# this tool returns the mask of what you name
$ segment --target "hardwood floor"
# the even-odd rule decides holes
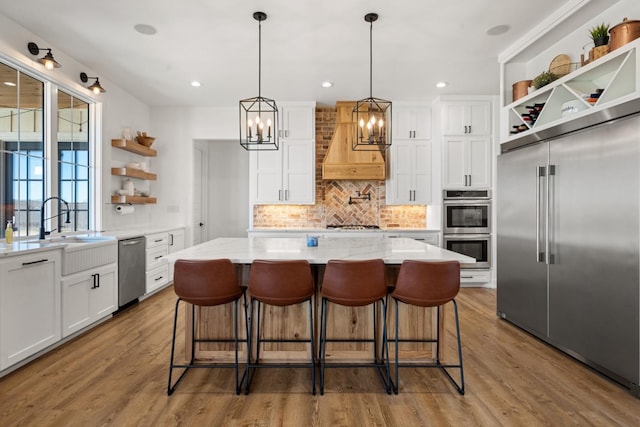
[[[495,290],[463,288],[459,296],[467,394],[460,397],[441,372],[434,369],[404,369],[400,371],[400,395],[385,395],[375,371],[366,369],[327,370],[325,396],[311,396],[308,369],[262,369],[256,374],[250,395],[234,395],[233,371],[226,369],[200,369],[189,372],[171,397],[166,396],[166,387],[174,297],[172,289],[168,288],[0,380],[0,426],[92,426],[105,425],[166,426],[183,425],[206,426],[367,426],[371,425],[400,426],[454,425],[459,426],[534,426],[538,425],[623,426],[640,425],[640,401],[619,386],[495,316]]]

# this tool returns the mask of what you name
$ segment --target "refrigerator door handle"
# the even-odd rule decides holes
[[[540,214],[541,200],[541,178],[545,176],[545,166],[537,166],[536,169],[536,231],[536,262],[546,262],[545,257],[545,253],[540,251],[541,231],[541,218]]]
[[[547,170],[546,195],[546,232],[545,241],[546,263],[547,265],[554,264],[554,257],[551,251],[551,244],[552,216],[551,193],[552,187],[551,182],[552,176],[555,176],[556,165],[548,165]]]

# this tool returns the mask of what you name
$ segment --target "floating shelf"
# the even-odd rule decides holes
[[[157,151],[148,147],[142,145],[132,140],[116,139],[112,139],[110,144],[114,147],[118,148],[137,154],[148,157],[157,157]]]
[[[111,197],[111,203],[116,204],[130,203],[133,204],[155,204],[157,200],[155,197],[130,196],[125,196],[113,195]]]
[[[158,176],[154,173],[150,173],[138,169],[128,168],[111,168],[111,174],[117,176],[122,176],[141,179],[148,180],[156,180]]]

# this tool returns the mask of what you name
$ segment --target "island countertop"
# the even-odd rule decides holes
[[[286,260],[291,259],[304,259],[313,264],[326,264],[330,259],[351,260],[361,260],[381,258],[387,264],[400,264],[405,260],[441,261],[454,260],[463,263],[475,263],[475,259],[455,252],[408,238],[363,237],[343,238],[319,237],[317,247],[307,247],[305,238],[267,238],[253,237],[251,238],[218,238],[168,255],[162,258],[171,263],[178,259],[210,259],[227,258],[237,264],[249,264],[256,259]]]

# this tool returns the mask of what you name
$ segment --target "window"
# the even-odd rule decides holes
[[[62,198],[68,204],[60,203],[56,197],[45,205],[45,229],[65,231],[88,230],[92,222],[91,192],[93,178],[91,129],[93,125],[90,113],[92,105],[72,94],[8,65],[0,63],[0,225],[0,237],[4,238],[6,221],[13,221],[15,237],[35,236],[39,235],[41,208],[44,201],[53,196]],[[68,206],[70,222],[66,223]]]

